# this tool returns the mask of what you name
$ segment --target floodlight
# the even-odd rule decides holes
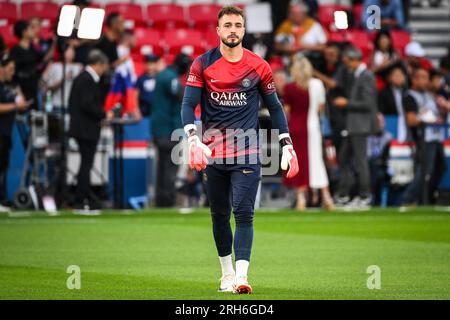
[[[348,29],[348,24],[347,13],[344,11],[335,11],[334,14],[334,19],[335,25],[337,29]]]

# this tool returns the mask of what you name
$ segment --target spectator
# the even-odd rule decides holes
[[[450,87],[450,56],[446,56],[441,58],[439,64],[440,69],[444,76],[444,80],[446,85]]]
[[[426,55],[425,51],[421,45],[415,41],[411,41],[405,48],[406,66],[408,74],[409,75],[412,73],[413,69],[420,67],[425,69],[430,72],[433,67],[432,63],[425,57]]]
[[[404,14],[402,2],[401,0],[365,0],[363,5],[362,16],[363,25],[368,29],[367,21],[369,17],[369,13],[367,12],[367,8],[372,5],[376,5],[380,8],[381,22],[381,28],[386,29],[396,28],[405,29],[406,25],[405,24]]]
[[[171,141],[171,135],[173,131],[182,127],[180,114],[183,91],[179,77],[186,73],[192,61],[186,54],[178,54],[174,63],[163,70],[156,77],[156,85],[154,93],[154,102],[152,108],[152,133],[154,142],[158,152],[157,177],[155,203],[156,207],[172,207],[175,203],[175,196],[176,192],[175,183],[177,172],[177,166],[171,159],[171,153],[172,149],[179,141]]]
[[[19,88],[12,82],[15,71],[15,62],[10,58],[3,58],[0,64],[0,212],[10,211],[8,207],[6,207],[7,201],[7,194],[6,189],[7,181],[7,174],[9,163],[9,156],[12,145],[12,129],[15,119],[16,111],[25,111],[31,103],[26,101]]]
[[[449,88],[445,84],[444,74],[437,70],[433,70],[430,74],[430,90],[433,94],[436,100],[436,103],[438,107],[439,111],[445,120],[445,115],[449,114],[450,108],[450,92]]]
[[[41,37],[42,23],[41,19],[37,18],[38,17],[34,17],[29,20],[30,27],[35,37],[32,40],[32,45],[37,53],[38,53],[40,58],[40,62],[38,66],[38,70],[42,73],[45,69],[47,65],[53,57],[54,50],[53,43],[53,39],[44,39]]]
[[[385,124],[383,115],[379,113],[377,116],[378,124],[380,130],[376,133],[368,137],[368,154],[370,174],[372,201],[372,206],[379,206],[382,202],[382,189],[388,185],[389,178],[385,158],[386,160],[386,154],[389,149],[389,145],[392,139],[392,134],[385,130]]]
[[[387,80],[387,85],[378,93],[378,109],[383,115],[392,116],[398,116],[397,133],[397,140],[401,142],[405,142],[408,136],[408,132],[404,114],[403,102],[403,98],[406,94],[406,78],[405,73],[400,64],[398,64],[391,67],[388,73]]]
[[[111,87],[107,96],[105,103],[105,108],[107,111],[111,110],[119,103],[121,107],[122,116],[130,116],[138,120],[140,120],[142,116],[138,105],[137,94],[135,85],[137,80],[135,70],[134,63],[131,58],[130,54],[131,50],[135,43],[135,39],[132,31],[127,30],[122,33],[117,49],[119,60],[123,62],[116,67]],[[123,60],[123,56],[128,59]]]
[[[127,54],[119,58],[117,49],[118,43],[121,39],[123,32],[125,31],[124,20],[123,16],[117,12],[112,12],[107,16],[106,21],[106,29],[103,35],[95,47],[103,52],[107,57],[110,62],[110,66],[114,69],[119,65],[126,61],[129,57]]]
[[[270,59],[272,55],[274,42],[272,33],[249,33],[245,35],[243,41],[243,46],[261,57],[266,60]]]
[[[346,110],[341,108],[337,108],[333,106],[334,98],[338,96],[348,97],[350,92],[350,83],[353,78],[353,73],[348,70],[342,62],[341,51],[340,46],[336,43],[329,43],[324,51],[325,64],[321,69],[315,70],[314,75],[318,78],[323,81],[327,89],[327,113],[331,130],[331,137],[337,153],[338,155],[342,139],[342,133],[346,127]]]
[[[437,93],[437,103],[441,110],[446,110],[447,116],[446,123],[450,126],[450,56],[446,56],[440,60],[440,69],[443,76],[444,77],[441,89]]]
[[[156,82],[156,75],[161,71],[162,61],[161,57],[152,54],[145,57],[145,68],[144,72],[138,79],[136,85],[138,91],[140,112],[143,116],[147,117],[151,116],[154,93]]]
[[[414,205],[418,202],[426,205],[431,203],[440,181],[446,170],[446,164],[443,146],[444,135],[445,133],[444,128],[440,125],[443,121],[434,97],[428,89],[430,85],[430,81],[429,72],[422,67],[415,68],[411,75],[411,88],[404,100],[404,104],[407,123],[412,132],[412,136],[416,144],[415,165],[415,172],[414,179],[404,192],[403,197],[403,205],[408,206]]]
[[[399,56],[395,49],[394,50],[392,39],[389,31],[383,30],[378,32],[375,38],[374,43],[374,52],[370,60],[371,70],[375,73],[381,72],[388,67],[398,61]]]
[[[32,41],[35,36],[33,29],[32,29],[27,21],[19,20],[14,26],[14,34],[19,39],[19,43],[12,48],[10,56],[15,62],[16,67],[15,80],[20,87],[27,100],[32,100],[31,108],[38,109],[38,99],[37,95],[38,89],[38,83],[40,75],[38,69],[40,58],[38,52],[37,53],[32,45]]]
[[[299,51],[322,51],[327,40],[327,36],[322,27],[317,21],[307,15],[308,9],[306,5],[300,2],[294,1],[290,3],[288,18],[277,28],[275,35],[275,46],[276,50],[283,54],[293,54]]]
[[[334,99],[333,105],[338,108],[342,108],[346,110],[346,126],[342,133],[342,144],[339,151],[339,163],[341,172],[337,202],[342,205],[347,205],[351,207],[362,208],[370,207],[371,202],[370,191],[370,180],[367,155],[367,137],[377,131],[376,116],[377,105],[376,104],[376,90],[375,79],[373,74],[362,61],[363,56],[360,50],[351,46],[344,53],[346,66],[353,74],[353,79],[351,78],[348,87],[348,98],[344,97],[338,97]],[[350,202],[353,175],[352,168],[352,163],[356,172],[358,183],[357,196]]]
[[[313,74],[313,67],[306,57],[296,57],[291,68],[291,75],[294,82],[286,85],[284,100],[288,121],[289,129],[293,143],[296,147],[296,153],[298,154],[299,166],[303,169],[293,178],[285,178],[284,183],[288,186],[296,188],[296,194],[297,198],[296,209],[300,211],[304,210],[306,206],[306,194],[308,188],[317,189],[321,189],[323,205],[328,211],[334,208],[333,201],[328,188],[329,183],[322,155],[322,137],[320,129],[319,114],[324,108],[325,104],[325,89],[323,84],[320,80],[312,78]]]
[[[277,94],[280,100],[282,101],[285,93],[284,91],[286,83],[287,83],[287,74],[283,67],[279,67],[273,70],[273,77],[276,89]]]
[[[333,78],[341,64],[341,60],[340,47],[338,43],[334,42],[329,42],[325,47],[323,53],[323,59],[319,64],[315,66],[313,75],[322,81],[325,85],[327,89],[333,89],[337,86]]]
[[[75,199],[75,206],[77,209],[88,210],[100,208],[100,204],[95,201],[90,192],[90,173],[94,159],[100,134],[101,122],[105,117],[99,84],[100,78],[108,69],[108,59],[100,50],[92,50],[88,56],[87,62],[88,64],[84,71],[77,77],[74,80],[69,100],[70,122],[69,136],[73,137],[76,139],[81,157],[81,162],[78,173],[77,180],[77,187]],[[108,112],[107,117],[111,118],[112,114]]]
[[[107,73],[102,77],[101,81],[101,85],[102,101],[105,101],[105,99],[111,86],[115,68],[124,62],[130,57],[126,54],[119,59],[117,47],[123,33],[125,29],[124,24],[124,19],[120,13],[116,12],[112,12],[107,16],[106,21],[106,29],[103,35],[98,42],[93,46],[105,54],[109,60],[110,66]]]
[[[83,66],[78,63],[74,63],[75,51],[73,47],[67,46],[64,53],[65,65],[64,99],[64,102],[62,99],[63,73],[63,62],[55,62],[50,64],[45,71],[42,78],[44,86],[44,91],[51,95],[53,109],[60,110],[64,107],[67,108],[70,94],[74,79],[81,73]]]

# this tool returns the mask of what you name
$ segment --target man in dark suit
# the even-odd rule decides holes
[[[344,61],[347,68],[354,74],[346,91],[349,96],[335,98],[333,105],[338,108],[346,110],[345,130],[341,133],[343,137],[342,144],[338,155],[341,174],[339,186],[339,196],[337,200],[337,204],[345,204],[352,207],[363,208],[370,207],[371,202],[370,191],[370,178],[367,151],[367,137],[378,130],[377,120],[376,116],[377,112],[377,93],[376,89],[375,78],[373,74],[362,61],[362,52],[357,48],[351,47],[344,52]],[[351,191],[354,174],[353,169],[357,176],[358,188],[357,196],[350,202]]]
[[[90,198],[90,173],[93,163],[98,141],[100,136],[101,122],[106,116],[103,106],[99,82],[101,77],[108,69],[109,64],[108,59],[101,51],[94,49],[89,52],[87,59],[87,65],[84,71],[78,76],[74,80],[69,100],[70,124],[69,135],[76,139],[81,157],[81,162],[78,174],[77,181],[78,181],[75,202],[77,208],[86,209],[88,210],[100,206]]]
[[[406,84],[406,72],[402,66],[399,64],[388,68],[387,72],[387,85],[379,92],[378,99],[378,110],[385,116],[397,116],[397,130],[396,139],[401,142],[407,141],[408,135],[408,131],[405,118],[403,103],[403,98],[407,95]]]

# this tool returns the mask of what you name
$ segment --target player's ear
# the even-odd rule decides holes
[[[219,29],[220,29],[219,26],[219,24],[216,28],[217,35],[220,36]]]

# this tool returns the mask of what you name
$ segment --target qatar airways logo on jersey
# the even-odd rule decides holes
[[[212,91],[210,94],[211,99],[215,101],[218,105],[223,106],[243,106],[247,105],[247,101],[246,92],[220,92]]]

